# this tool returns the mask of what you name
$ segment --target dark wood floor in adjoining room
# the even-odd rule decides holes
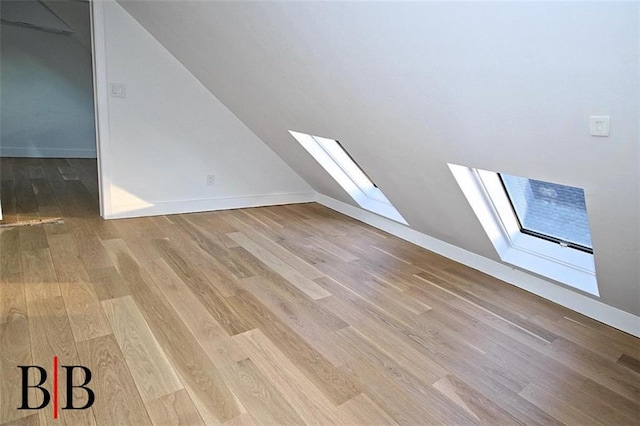
[[[39,215],[62,216],[63,223],[0,228],[0,424],[53,424],[51,407],[38,411],[16,411],[21,402],[19,365],[51,366],[54,355],[62,363],[89,366],[97,402],[88,410],[60,411],[60,424],[142,425],[149,424],[412,424],[527,424],[623,425],[640,423],[640,340],[313,203],[227,211],[107,221],[98,218],[95,189],[72,177],[83,162],[70,162],[62,174],[55,160],[42,160],[32,176],[28,160],[11,163],[22,188],[29,175]],[[85,401],[81,390],[74,397],[78,406]]]
[[[93,159],[60,159],[16,158],[0,158],[0,199],[3,217],[0,221],[0,227],[18,224],[32,224],[40,221],[47,222],[55,221],[63,216],[63,212],[66,217],[87,216],[97,217],[99,213],[98,204],[98,180],[97,161]],[[73,207],[78,203],[82,205],[78,208]]]

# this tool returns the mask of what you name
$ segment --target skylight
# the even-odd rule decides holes
[[[592,245],[588,221],[584,191],[580,188],[451,164],[448,165],[500,257],[503,261],[594,295],[599,296]]]
[[[583,189],[579,188],[504,174],[499,174],[520,225],[521,231],[530,235],[549,240],[576,249],[592,253],[592,245]]]
[[[290,131],[291,134],[360,206],[365,209],[404,224],[408,224],[377,186],[338,141],[321,137]]]

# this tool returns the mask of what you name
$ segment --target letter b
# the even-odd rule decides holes
[[[40,386],[45,383],[47,378],[47,374],[44,368],[37,366],[18,366],[22,372],[22,405],[17,409],[24,410],[37,410],[46,407],[50,401],[50,393],[44,388]],[[28,388],[35,388],[40,390],[43,395],[43,401],[39,406],[30,408],[28,398]],[[29,383],[29,376],[28,371],[33,368],[40,372],[40,381],[36,385],[30,386]]]
[[[74,410],[85,409],[91,407],[95,401],[95,395],[93,391],[86,386],[91,380],[92,376],[91,371],[87,367],[81,366],[75,366],[61,366],[66,369],[66,375],[67,385],[66,387],[67,403],[64,409],[76,409]],[[88,396],[86,404],[80,407],[73,407],[73,388],[80,388],[86,391]],[[84,381],[82,384],[73,386],[73,371],[75,367],[83,370],[85,375]]]

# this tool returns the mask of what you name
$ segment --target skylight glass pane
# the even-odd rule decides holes
[[[320,137],[313,136],[316,140],[334,160],[357,185],[364,190],[375,186],[372,182],[344,149],[337,141]]]
[[[293,131],[289,133],[297,140],[361,207],[406,225],[406,221],[351,156],[338,141]]]
[[[522,228],[523,232],[529,231],[543,238],[545,237],[577,245],[592,250],[592,245],[586,208],[584,189],[568,186],[504,174],[500,174],[501,178]]]

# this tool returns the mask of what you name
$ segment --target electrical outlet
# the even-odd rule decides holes
[[[210,185],[214,185],[215,181],[215,176],[213,175],[207,175],[206,178],[207,185],[212,186]]]

